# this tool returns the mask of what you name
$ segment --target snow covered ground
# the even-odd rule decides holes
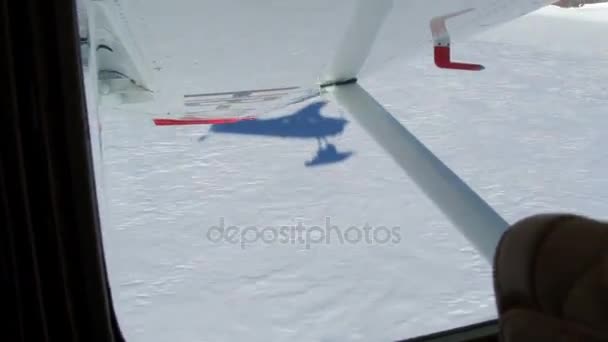
[[[123,332],[129,341],[390,341],[468,324],[495,317],[490,267],[401,171],[347,114],[313,100],[273,114],[273,116],[320,117],[324,126],[333,128],[341,117],[348,121],[340,135],[328,139],[340,153],[321,154],[321,166],[307,166],[318,150],[314,139],[263,137],[262,132],[279,130],[269,122],[265,127],[242,127],[241,134],[224,134],[204,126],[157,128],[146,117],[107,108],[102,113],[102,168],[106,208],[102,225],[113,297]],[[443,72],[432,66],[430,54],[424,54],[363,81],[363,85],[510,222],[541,211],[572,211],[608,220],[608,7],[589,6],[582,9],[547,8],[465,42],[457,42],[454,59],[483,63],[487,69],[480,73]],[[309,234],[304,240],[272,239],[272,230],[299,226]],[[234,241],[216,241],[214,226],[235,227]],[[353,243],[358,232],[371,231],[372,238]],[[329,232],[331,241],[319,242],[319,234]]]

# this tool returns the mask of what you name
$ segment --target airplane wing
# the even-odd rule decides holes
[[[323,86],[363,78],[383,68],[389,68],[392,61],[405,59],[426,51],[434,51],[436,65],[446,69],[483,70],[483,66],[473,63],[452,62],[450,55],[453,42],[514,19],[549,4],[555,0],[296,0],[173,0],[102,0],[89,2],[94,20],[91,39],[96,39],[91,48],[99,70],[100,93],[105,96],[119,96],[119,100],[105,102],[129,106],[152,117],[192,123],[199,119],[229,119],[255,116],[318,95]]]

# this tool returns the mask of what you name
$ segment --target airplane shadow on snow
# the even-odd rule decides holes
[[[210,127],[210,132],[217,134],[233,134],[267,136],[294,139],[316,139],[318,146],[315,156],[310,160],[305,162],[305,166],[310,167],[340,162],[344,161],[351,156],[355,152],[339,152],[335,145],[327,141],[328,138],[342,134],[348,121],[343,118],[335,118],[323,116],[320,110],[328,103],[324,102],[314,102],[292,114],[276,118],[268,119],[260,119],[246,120],[228,124],[215,124]]]

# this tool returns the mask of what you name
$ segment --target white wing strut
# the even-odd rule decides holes
[[[339,105],[343,106],[386,151],[440,209],[460,231],[488,261],[492,262],[497,244],[503,233],[508,228],[508,223],[495,212],[491,207],[444,164],[411,133],[387,111],[369,94],[354,81],[350,83],[325,87]]]

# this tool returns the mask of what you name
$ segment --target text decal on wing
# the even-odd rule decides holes
[[[272,88],[196,94],[190,94],[184,95],[184,108],[182,114],[167,113],[167,118],[155,118],[154,123],[159,126],[232,123],[256,117],[267,112],[310,99],[319,95],[318,89],[309,89],[297,87],[285,87],[281,88]]]

